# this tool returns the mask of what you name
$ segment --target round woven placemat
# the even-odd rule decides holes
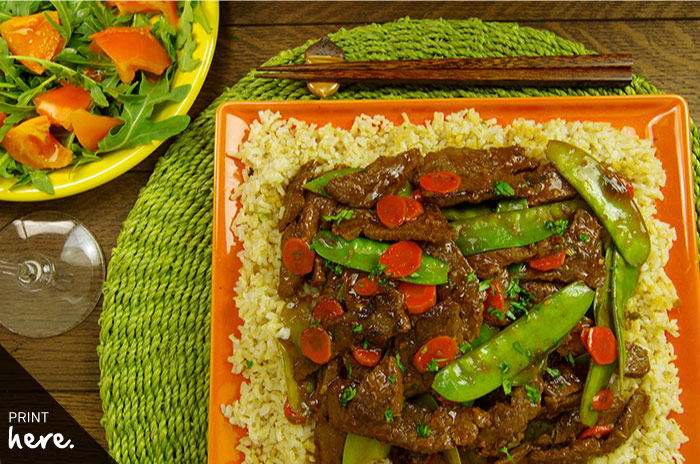
[[[109,264],[104,293],[99,352],[101,373],[100,388],[104,412],[103,424],[111,455],[120,463],[206,463],[208,388],[214,131],[216,106],[227,100],[299,100],[312,98],[303,82],[259,80],[251,72],[233,87],[229,88],[193,121],[158,161],[155,170],[125,222]],[[348,60],[405,59],[448,57],[578,54],[591,53],[581,45],[562,39],[552,33],[505,23],[491,23],[473,19],[458,21],[401,19],[387,24],[362,26],[351,30],[342,29],[330,36],[346,53]],[[660,92],[637,75],[631,85],[619,90],[463,88],[420,86],[389,86],[347,85],[334,98],[347,99],[538,96],[547,95],[651,94]],[[281,52],[266,64],[302,63],[304,49],[316,39],[295,49]],[[696,197],[700,198],[698,187],[700,144],[700,131],[691,123]]]

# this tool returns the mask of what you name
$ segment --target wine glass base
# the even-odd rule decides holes
[[[43,211],[30,214],[11,222],[0,231],[0,261],[17,265],[17,273],[7,272],[8,266],[3,266],[4,272],[0,273],[0,323],[9,330],[23,336],[42,338],[61,334],[75,327],[91,313],[101,296],[105,269],[104,260],[100,246],[93,235],[76,219],[64,213],[52,211]]]

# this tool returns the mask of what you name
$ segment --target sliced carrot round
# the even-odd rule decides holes
[[[385,274],[392,277],[399,278],[406,277],[419,269],[422,261],[422,250],[418,244],[412,241],[400,241],[392,245],[380,256],[379,261],[380,264],[386,265]]]
[[[334,298],[321,300],[314,308],[313,313],[313,320],[320,320],[322,324],[328,324],[338,317],[344,314],[344,310],[340,302]]]
[[[381,287],[376,281],[376,276],[373,280],[367,277],[364,277],[357,280],[353,287],[354,292],[361,296],[373,296],[381,292]]]
[[[436,368],[442,368],[455,358],[458,351],[458,346],[456,341],[452,337],[444,336],[438,336],[430,340],[419,349],[414,356],[413,361],[414,366],[421,372],[427,372],[433,360]]]
[[[591,402],[592,406],[595,411],[602,411],[608,409],[612,404],[614,397],[612,390],[604,388],[594,395]]]
[[[309,247],[307,243],[300,238],[292,237],[284,244],[282,259],[285,266],[294,274],[301,275],[306,274],[312,271],[314,262],[315,254]]]
[[[331,342],[330,335],[321,327],[306,328],[301,334],[300,339],[300,343],[302,354],[312,361],[318,364],[326,364],[331,358]]]
[[[439,171],[426,174],[419,179],[419,183],[422,189],[431,192],[441,194],[445,194],[453,192],[457,190],[461,183],[461,178],[454,173],[443,171]]]
[[[419,217],[424,213],[424,209],[421,203],[416,200],[412,198],[404,197],[403,199],[406,204],[406,208],[405,221],[407,222],[415,219]]]
[[[505,300],[502,289],[499,282],[494,282],[487,288],[487,298],[485,302],[486,308],[491,307],[498,310],[504,310]]]
[[[436,304],[437,298],[435,285],[424,285],[405,282],[400,282],[397,289],[403,294],[404,302],[408,312],[412,314],[421,314],[427,311]]]
[[[605,424],[597,425],[588,428],[581,433],[577,439],[582,440],[594,437],[597,438],[604,438],[608,436],[612,430],[612,426]]]
[[[416,189],[411,192],[411,198],[412,198],[422,204],[424,202],[424,198],[422,194],[422,190],[419,188],[420,189]]]
[[[401,226],[404,222],[406,218],[406,204],[403,197],[401,197],[394,195],[385,195],[377,203],[376,208],[378,217],[384,225],[390,228],[395,228]]]
[[[594,361],[599,365],[609,365],[617,359],[617,344],[616,339],[613,333],[609,328],[601,326],[583,328],[581,332],[581,340]]]
[[[528,266],[535,270],[542,271],[547,271],[555,269],[559,267],[564,264],[566,256],[566,252],[567,251],[563,250],[555,254],[533,259],[528,262]]]
[[[381,358],[382,353],[380,349],[374,348],[364,348],[360,346],[355,346],[352,351],[353,356],[356,361],[361,365],[368,367],[372,367],[378,364]]]

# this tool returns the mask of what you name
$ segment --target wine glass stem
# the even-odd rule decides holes
[[[54,267],[51,261],[40,254],[33,254],[32,256],[28,256],[24,261],[19,264],[13,264],[0,260],[0,272],[6,275],[13,276],[17,279],[19,285],[29,291],[36,291],[46,287],[52,282],[54,275]]]

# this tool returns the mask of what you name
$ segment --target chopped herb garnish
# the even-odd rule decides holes
[[[356,390],[353,386],[349,386],[347,387],[346,387],[342,394],[340,402],[341,406],[346,406],[356,395]]]
[[[477,280],[477,277],[475,273],[471,273],[468,275],[467,282],[468,283],[469,283],[475,280]]]
[[[540,397],[540,392],[536,387],[529,385],[525,385],[526,392],[528,397],[532,403],[536,403],[539,401]]]
[[[519,353],[524,355],[525,353],[522,347],[519,343],[518,341],[517,341],[513,343],[513,348]]]
[[[512,456],[511,456],[507,447],[506,446],[502,446],[504,447],[499,448],[499,451],[505,454],[508,460],[512,462],[514,462],[514,460]]]
[[[421,354],[423,354],[427,353],[428,349],[427,344],[425,347],[424,345],[422,349],[421,350]]]
[[[499,368],[500,370],[503,374],[507,374],[510,370],[510,365],[505,361],[504,361],[499,364]]]
[[[254,363],[252,362],[254,361],[246,360],[245,363],[247,369],[251,369]]]
[[[591,237],[588,234],[584,233],[579,233],[578,237],[582,242],[587,243],[589,242]]]
[[[367,349],[369,348],[369,342],[366,340],[362,340],[360,344],[361,347],[366,350]]]
[[[419,422],[416,427],[417,434],[419,438],[425,438],[429,436],[431,432],[430,428],[424,423],[423,422]]]
[[[437,372],[439,369],[438,363],[433,357],[428,364],[426,366],[426,371],[429,372]]]
[[[352,374],[352,367],[348,359],[344,358],[343,360],[346,367],[348,376],[351,376]]]
[[[513,312],[510,309],[505,312],[505,316],[509,319],[513,321],[515,321],[517,318]]]
[[[246,212],[249,214],[253,214],[257,216],[257,219],[260,224],[262,224],[262,221],[260,216],[269,217],[270,217],[270,213],[269,212],[251,211]]]
[[[401,357],[399,352],[396,352],[395,357],[397,365],[402,373],[405,373],[406,369],[404,365],[403,365],[401,361]]]
[[[493,278],[491,279],[486,280],[479,282],[479,284],[478,291],[481,292],[486,291],[491,285],[494,279]]]
[[[545,223],[545,228],[551,231],[559,236],[563,236],[568,226],[568,220],[558,220],[554,221],[548,220]]]
[[[324,266],[330,270],[335,274],[338,275],[342,275],[343,271],[343,266],[337,263],[327,260],[324,259],[323,262],[324,262]]]
[[[311,323],[310,327],[313,328],[317,328],[321,321],[321,318],[318,318]]]
[[[570,363],[572,367],[576,367],[575,366],[576,363],[572,353],[569,353],[566,357],[565,359]]]
[[[369,279],[373,280],[376,277],[383,276],[384,272],[387,268],[388,267],[386,264],[382,264],[378,262],[371,268],[369,276]]]
[[[495,181],[493,190],[495,195],[503,196],[507,196],[509,197],[514,195],[515,191],[508,182],[500,181]]]
[[[358,333],[362,331],[363,327],[361,323],[359,323],[352,328],[352,332],[354,333]]]
[[[500,320],[504,320],[504,316],[503,312],[492,307],[488,307],[487,310],[488,314],[492,315],[491,316]]]
[[[396,381],[396,375],[394,374],[392,374],[389,378],[390,383],[394,384]]]
[[[552,378],[556,378],[560,376],[561,375],[560,370],[547,367],[546,366],[546,371]]]
[[[350,219],[354,216],[354,210],[342,209],[337,215],[329,216],[323,216],[322,218],[326,221],[335,221],[336,224],[340,224],[343,220]]]
[[[512,384],[511,380],[507,379],[504,379],[502,382],[502,386],[503,390],[506,395],[510,395],[512,391]]]
[[[469,342],[463,342],[459,347],[460,352],[463,354],[470,350],[471,350],[472,346]]]
[[[391,409],[387,409],[384,414],[386,422],[388,423],[392,422],[393,418],[393,412]]]

